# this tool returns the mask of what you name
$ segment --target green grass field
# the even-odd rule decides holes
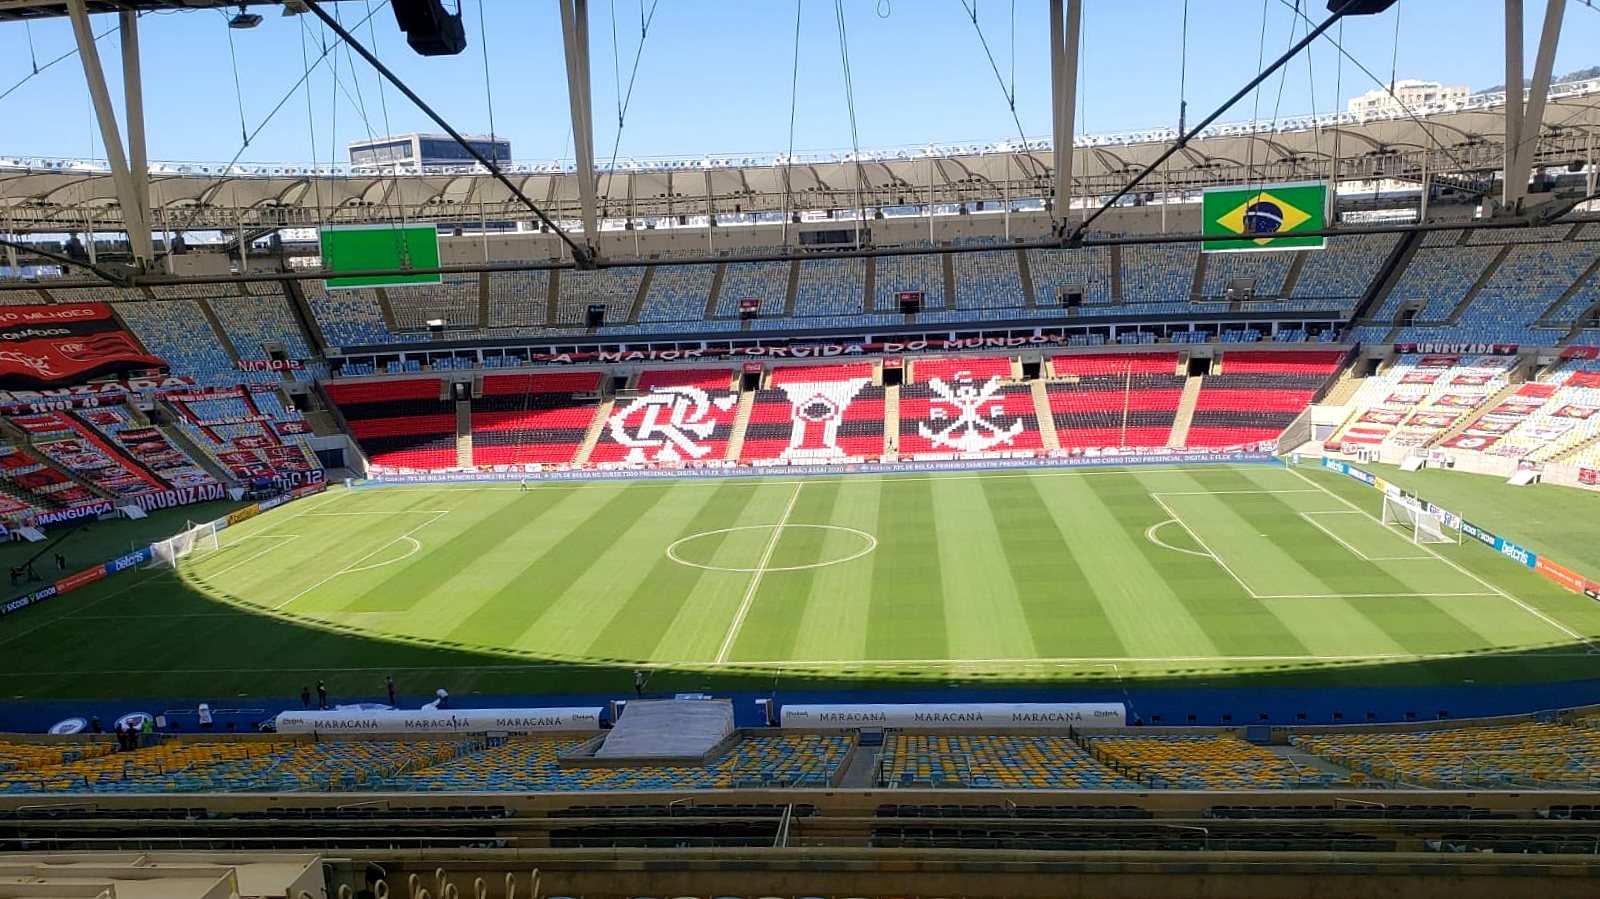
[[[375,695],[386,672],[414,691],[516,693],[623,689],[636,665],[660,672],[652,688],[906,682],[1021,683],[1101,681],[1296,684],[1515,682],[1592,676],[1591,638],[1600,634],[1600,606],[1474,545],[1419,545],[1377,520],[1378,493],[1321,470],[1247,466],[635,482],[339,490],[274,511],[222,532],[218,549],[186,557],[178,570],[140,571],[56,600],[0,625],[0,694],[12,696],[288,695],[324,675],[336,695]],[[1596,499],[1584,493],[1539,489],[1588,511]],[[1504,532],[1540,548],[1538,539],[1502,522]],[[1557,559],[1593,573],[1590,557]]]

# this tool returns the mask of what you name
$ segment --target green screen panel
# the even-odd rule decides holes
[[[356,277],[328,277],[325,283],[329,289],[428,284],[439,284],[441,274],[408,274],[403,270],[437,268],[440,264],[437,229],[433,223],[423,224],[329,227],[320,231],[322,261],[325,269],[333,273],[382,270],[392,270],[392,274]]]

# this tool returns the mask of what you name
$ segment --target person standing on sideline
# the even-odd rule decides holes
[[[92,733],[97,734],[103,733],[103,725],[97,715],[93,715],[90,720],[90,729]]]
[[[67,566],[66,558],[62,553],[56,552],[54,558],[58,570],[65,571]]]
[[[526,478],[519,479],[519,491],[526,492],[528,489]]]
[[[324,680],[319,679],[316,688],[319,710],[328,710],[328,699],[326,686]]]
[[[214,725],[212,711],[207,703],[201,702],[198,707],[197,714],[199,727],[203,729],[211,729]]]
[[[647,682],[647,674],[641,669],[636,669],[634,673],[634,686],[636,698],[642,698],[643,690]]]
[[[386,675],[385,680],[385,684],[388,703],[391,707],[396,706],[396,690],[394,681],[392,675]]]
[[[447,690],[441,687],[436,692],[436,708],[439,710],[447,710],[449,707],[449,695]]]
[[[309,686],[303,686],[300,694],[303,710],[310,710],[311,695]]]

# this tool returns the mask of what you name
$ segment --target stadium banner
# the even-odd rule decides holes
[[[153,556],[150,547],[144,547],[102,564],[95,565],[62,578],[43,588],[15,598],[0,606],[0,617],[4,617],[91,583],[139,566],[150,561]]]
[[[147,511],[170,508],[201,502],[224,499],[225,491],[221,484],[213,484],[178,488],[137,495],[130,498],[134,504]]]
[[[440,274],[411,274],[401,270],[435,268],[440,267],[440,258],[437,226],[432,223],[331,226],[320,229],[320,250],[323,268],[333,276],[325,280],[326,288],[333,289],[428,284],[439,284],[443,280]],[[338,277],[339,272],[389,270],[392,274],[372,276]]]
[[[423,710],[360,710],[292,711],[279,714],[274,721],[276,733],[293,735],[338,734],[527,733],[587,732],[600,730],[601,708],[562,708]]]
[[[1562,352],[1560,358],[1564,360],[1577,359],[1591,360],[1600,358],[1600,347],[1592,346],[1567,346]]]
[[[1418,343],[1393,343],[1394,352],[1405,354],[1467,354],[1514,355],[1519,352],[1520,345],[1484,343],[1450,343],[1434,342]],[[1457,364],[1455,360],[1448,365]]]
[[[377,474],[355,485],[360,490],[410,484],[549,482],[608,480],[642,480],[700,478],[790,477],[800,475],[835,475],[843,473],[891,474],[895,473],[1031,469],[1188,464],[1282,464],[1270,451],[1234,451],[1174,451],[1124,455],[1114,454],[1050,457],[968,459],[919,462],[781,465],[754,467],[734,465],[708,465],[704,467],[580,469],[521,472],[517,471],[422,472],[383,471],[374,465]]]
[[[1498,536],[1468,520],[1462,518],[1460,530],[1463,534],[1485,545],[1498,550],[1501,540]]]
[[[300,360],[252,359],[239,359],[235,365],[240,371],[255,372],[282,371],[299,371],[304,370],[304,362]]]
[[[1202,246],[1204,252],[1241,252],[1310,249],[1321,249],[1326,240],[1320,235],[1304,236],[1299,233],[1320,231],[1326,227],[1327,187],[1325,182],[1296,182],[1253,188],[1206,188],[1202,195]]]
[[[1110,729],[1126,727],[1127,715],[1124,703],[906,703],[892,704],[786,705],[781,709],[781,728],[843,728],[876,727],[903,729],[954,729],[987,730],[1001,728],[1063,730],[1068,729]]]
[[[1578,472],[1578,484],[1586,486],[1600,486],[1600,472],[1594,469],[1584,468],[1580,468]]]
[[[15,305],[0,310],[0,343],[6,350],[0,353],[0,387],[26,389],[57,386],[113,374],[124,374],[168,367],[163,360],[144,351],[118,323],[109,304],[92,302],[48,305]]]
[[[110,500],[99,500],[83,505],[64,509],[41,512],[34,519],[36,526],[45,527],[74,522],[90,518],[95,518],[113,511],[114,505]]]
[[[1541,557],[1536,559],[1535,570],[1549,579],[1575,592],[1584,592],[1587,582],[1585,578],[1572,570]]]

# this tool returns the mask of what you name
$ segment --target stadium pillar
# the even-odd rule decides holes
[[[129,167],[135,191],[139,198],[139,209],[145,225],[140,231],[145,236],[146,258],[154,259],[148,215],[151,208],[146,143],[146,133],[142,94],[142,75],[137,10],[125,9],[119,15],[125,115],[127,122]]]
[[[135,183],[111,101],[105,75],[89,18],[85,0],[67,0],[66,4],[101,136],[112,172],[113,181],[123,219],[123,226],[138,266],[142,269],[152,258],[151,236],[147,220],[148,205],[141,205],[141,198]],[[135,43],[135,65],[138,56]],[[131,116],[133,110],[124,110]]]
[[[1081,11],[1081,0],[1050,0],[1050,28],[1053,113],[1054,219],[1064,225],[1070,210],[1073,155],[1072,139],[1075,116]]]
[[[585,245],[592,250],[598,238],[597,206],[590,77],[587,0],[559,0],[565,55],[572,123]]]
[[[1508,210],[1513,208],[1524,192],[1526,179],[1519,185],[1515,178],[1516,145],[1521,136],[1524,105],[1521,87],[1523,80],[1523,0],[1505,0],[1504,42],[1505,68],[1504,80],[1506,95],[1504,116],[1505,124],[1502,206]]]
[[[1553,73],[1554,56],[1559,42],[1566,0],[1547,0],[1544,20],[1526,107],[1522,117],[1522,132],[1516,144],[1517,188],[1525,193],[1542,128],[1542,122]]]

